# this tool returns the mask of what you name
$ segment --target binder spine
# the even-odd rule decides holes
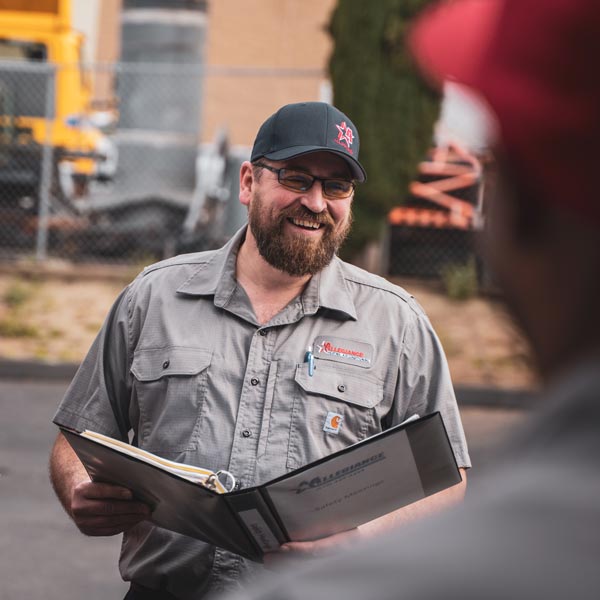
[[[441,414],[436,412],[423,419],[407,428],[407,433],[413,455],[425,494],[425,497],[458,483],[462,480]]]
[[[265,500],[259,488],[254,488],[249,490],[231,493],[224,496],[240,524],[259,551],[261,556],[266,553],[278,550],[279,546],[289,540],[282,530],[275,516]]]
[[[278,529],[282,545],[287,542],[292,541],[274,505],[271,500],[269,493],[265,486],[259,489],[261,498],[273,521],[273,527]]]

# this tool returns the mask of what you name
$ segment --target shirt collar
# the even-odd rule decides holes
[[[310,280],[302,296],[305,314],[315,314],[321,308],[328,309],[345,315],[353,320],[357,319],[356,309],[343,272],[343,262],[335,255],[331,262],[319,273]]]
[[[214,252],[212,256],[195,271],[191,277],[178,288],[177,292],[192,295],[215,295],[214,304],[221,307],[227,304],[238,285],[235,278],[237,254],[241,244],[245,237],[247,226],[243,226],[221,249]],[[312,277],[302,295],[302,302],[304,313],[308,315],[316,314],[320,308],[328,309],[345,315],[353,320],[357,319],[355,306],[343,273],[343,262],[335,255],[331,262],[319,273]]]
[[[225,306],[236,288],[235,274],[237,254],[246,232],[246,226],[244,226],[221,248],[214,252],[176,291],[183,294],[204,296],[215,295],[215,306]]]

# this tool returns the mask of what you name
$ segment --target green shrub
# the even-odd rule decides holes
[[[33,292],[31,286],[22,283],[17,280],[9,285],[3,296],[3,301],[9,308],[15,309],[25,304],[31,296]]]
[[[465,300],[474,297],[478,292],[478,281],[475,261],[472,257],[467,263],[459,264],[449,264],[442,269],[441,274],[442,281],[447,295],[452,299],[457,300]]]
[[[348,115],[360,132],[360,160],[368,174],[368,182],[357,187],[353,210],[355,218],[351,234],[342,251],[342,258],[350,259],[365,248],[369,242],[379,240],[385,231],[388,211],[406,199],[409,184],[416,176],[418,163],[422,160],[433,141],[433,127],[439,113],[439,96],[425,84],[408,53],[406,39],[409,23],[430,0],[378,0],[372,3],[361,0],[338,0],[329,27],[334,43],[329,68],[334,91],[334,104]]]
[[[33,326],[23,322],[13,314],[12,316],[0,320],[0,335],[9,338],[35,338],[39,336],[39,331]]]

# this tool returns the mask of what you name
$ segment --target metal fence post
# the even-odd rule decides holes
[[[42,155],[42,160],[39,193],[39,204],[38,223],[36,247],[36,260],[40,262],[47,259],[48,241],[48,220],[50,209],[50,197],[52,182],[52,166],[54,150],[53,149],[53,128],[54,122],[53,115],[56,71],[54,66],[48,64],[47,74],[45,108],[46,134]]]

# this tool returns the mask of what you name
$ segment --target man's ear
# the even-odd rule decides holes
[[[249,206],[252,195],[252,188],[255,183],[254,174],[252,164],[248,161],[244,161],[241,166],[240,171],[239,198],[241,205]]]

